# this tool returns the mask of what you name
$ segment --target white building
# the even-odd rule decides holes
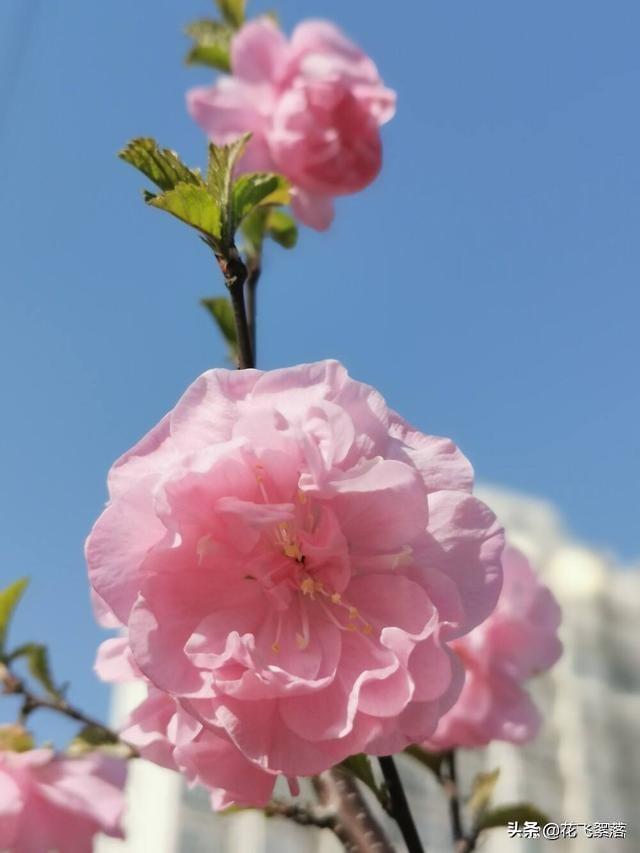
[[[535,742],[523,748],[495,742],[486,750],[461,753],[459,760],[464,789],[478,770],[501,769],[494,802],[530,801],[556,821],[583,823],[623,821],[628,824],[628,839],[587,839],[580,828],[577,840],[542,841],[509,838],[504,829],[488,832],[480,848],[491,853],[549,849],[561,853],[640,850],[640,817],[636,814],[640,796],[640,571],[616,567],[610,558],[575,542],[568,536],[556,511],[545,502],[487,487],[480,495],[502,518],[513,544],[528,554],[562,605],[564,655],[554,668],[530,686],[545,716],[544,728]],[[217,817],[210,812],[204,791],[186,791],[177,775],[141,761],[132,768],[129,785],[130,811],[128,842],[100,841],[99,853],[203,853],[207,851],[234,853],[338,853],[342,848],[329,831],[306,830],[278,819],[265,820],[258,811]],[[399,763],[422,835],[430,853],[452,851],[445,800],[435,781],[408,758]],[[113,703],[116,722],[137,699],[131,690],[117,692]],[[394,843],[403,848],[394,827],[389,827]]]

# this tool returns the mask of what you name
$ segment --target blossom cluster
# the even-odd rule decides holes
[[[214,805],[265,803],[279,773],[290,778],[315,774],[356,753],[389,754],[429,738],[460,692],[464,670],[449,645],[483,621],[494,609],[500,589],[503,533],[492,512],[472,495],[472,467],[451,441],[419,433],[398,416],[373,388],[350,378],[339,362],[328,361],[266,372],[211,370],[201,376],[156,427],[112,467],[109,478],[110,502],[88,538],[86,551],[97,610],[104,624],[123,628],[124,636],[106,642],[98,659],[98,673],[111,680],[144,679],[150,696],[132,717],[126,735],[154,760],[176,767],[214,790]]]
[[[329,22],[312,20],[298,24],[289,41],[272,20],[265,17],[245,24],[233,38],[231,48],[231,75],[223,77],[212,86],[194,88],[187,93],[187,104],[191,114],[215,144],[226,144],[251,131],[252,137],[241,164],[242,171],[276,171],[287,177],[293,186],[292,208],[299,220],[316,229],[325,230],[333,219],[333,197],[361,191],[375,179],[382,164],[382,148],[379,127],[394,116],[396,94],[384,86],[373,61]]]
[[[83,757],[70,757],[58,754],[49,748],[30,749],[26,751],[0,748],[0,850],[16,853],[42,853],[54,850],[60,853],[92,853],[94,836],[100,832],[116,838],[123,838],[122,819],[124,807],[123,787],[126,775],[126,761],[97,751]]]

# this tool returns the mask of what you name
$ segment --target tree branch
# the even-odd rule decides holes
[[[333,768],[313,778],[312,782],[321,805],[334,816],[335,823],[332,829],[342,842],[347,853],[394,853],[394,849],[386,837],[385,833],[375,819],[363,798],[356,782],[350,774],[337,768]]]
[[[424,853],[424,849],[415,825],[401,780],[392,756],[380,756],[379,761],[390,795],[393,816],[399,826],[408,849],[409,853]]]
[[[11,672],[7,666],[3,664],[0,667],[0,681],[3,695],[20,695],[23,699],[20,709],[20,719],[21,725],[25,723],[30,714],[40,709],[44,709],[56,712],[68,718],[101,731],[104,735],[106,740],[126,746],[130,751],[130,757],[135,757],[139,754],[135,748],[121,740],[119,734],[100,721],[85,713],[76,706],[70,703],[62,696],[46,696],[38,695],[31,691],[24,681]]]

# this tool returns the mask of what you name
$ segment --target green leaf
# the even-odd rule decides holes
[[[113,733],[99,726],[90,724],[84,726],[78,733],[72,741],[69,747],[70,754],[79,755],[89,752],[101,747],[110,746],[119,744],[118,737]]]
[[[542,826],[549,822],[549,817],[532,805],[527,803],[516,803],[497,807],[489,811],[485,812],[476,824],[476,829],[480,831],[497,827],[506,826],[511,822],[516,821],[522,823],[525,821],[534,821]]]
[[[473,781],[471,793],[468,801],[468,805],[471,811],[477,816],[482,815],[486,810],[489,804],[500,774],[500,769],[497,768],[487,773],[478,773]]]
[[[128,143],[126,147],[120,151],[118,156],[124,161],[135,167],[158,186],[161,190],[166,191],[174,188],[180,183],[192,184],[196,186],[205,185],[199,172],[188,168],[179,158],[177,154],[169,149],[160,149],[154,139],[145,137],[134,139]]]
[[[29,582],[29,578],[23,578],[14,582],[4,589],[0,591],[0,656],[4,655],[6,639],[10,622],[13,614]]]
[[[242,175],[234,184],[232,190],[232,211],[234,227],[241,223],[243,219],[257,207],[273,204],[287,204],[289,200],[289,186],[287,181],[280,175],[269,173],[248,173]]]
[[[379,786],[375,779],[370,759],[364,754],[357,754],[347,758],[337,766],[340,767],[364,783],[375,795],[378,800],[386,810],[388,804],[386,791]]]
[[[54,684],[50,670],[48,651],[44,645],[35,643],[29,643],[22,647],[20,656],[25,657],[30,674],[50,694],[55,697],[59,698],[61,694]]]
[[[186,57],[187,64],[205,65],[226,72],[231,71],[230,60],[230,53],[231,39],[233,35],[233,28],[227,24],[207,19],[203,19],[190,23],[185,30],[186,34],[194,40],[194,44]]]
[[[217,5],[225,21],[234,28],[237,29],[241,27],[245,20],[246,6],[246,0],[216,0]]]
[[[232,356],[235,357],[238,351],[236,330],[232,306],[229,300],[225,297],[216,297],[212,298],[205,298],[200,301],[203,306],[210,314],[216,323],[229,347]]]
[[[267,220],[266,227],[268,236],[281,246],[287,249],[294,248],[297,243],[298,235],[298,230],[297,225],[293,217],[284,211],[280,210],[270,210]]]
[[[221,235],[221,210],[205,187],[184,183],[179,183],[172,189],[160,195],[147,197],[147,202],[152,206],[167,212],[196,229],[208,238],[217,241]]]
[[[412,745],[405,749],[405,753],[413,758],[428,768],[440,779],[440,768],[446,756],[445,752],[440,753],[434,752],[430,752],[416,745]]]
[[[244,249],[247,259],[259,259],[261,255],[269,209],[264,207],[257,207],[249,214],[244,219],[241,224],[241,229],[244,240]]]
[[[209,145],[209,156],[207,174],[207,186],[220,211],[220,235],[224,244],[228,244],[232,241],[236,225],[234,220],[232,198],[232,189],[233,171],[237,162],[242,155],[251,134],[245,134],[230,144],[223,146]]]
[[[33,737],[21,725],[15,724],[7,724],[5,725],[0,725],[0,752],[7,750],[17,752],[25,752],[33,749],[35,745]]]

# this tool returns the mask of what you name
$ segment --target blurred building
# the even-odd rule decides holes
[[[640,817],[636,816],[640,790],[640,570],[618,568],[610,558],[570,539],[557,512],[548,503],[487,487],[480,495],[502,518],[513,544],[528,554],[562,605],[564,655],[553,670],[530,684],[546,721],[537,740],[524,748],[496,742],[485,750],[461,752],[459,762],[463,790],[468,788],[475,773],[500,767],[495,803],[530,801],[559,823],[625,822],[628,826],[627,839],[587,839],[580,827],[576,840],[511,839],[503,828],[488,832],[480,848],[491,853],[548,849],[563,853],[640,850]],[[139,761],[131,772],[129,837],[126,843],[103,840],[99,847],[100,853],[203,853],[208,850],[241,853],[336,853],[343,849],[328,831],[306,830],[280,820],[266,820],[257,811],[217,817],[211,814],[204,791],[186,789],[176,774]],[[435,781],[408,758],[399,764],[428,851],[452,851],[445,801]],[[116,691],[113,712],[117,722],[138,699],[132,689]],[[393,826],[388,829],[399,850],[404,849]]]

